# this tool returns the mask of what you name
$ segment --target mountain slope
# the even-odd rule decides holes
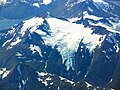
[[[61,1],[57,0],[54,0],[48,4],[42,3],[44,2],[40,0],[30,1],[32,0],[26,1],[17,0],[10,3],[6,3],[3,7],[7,8],[2,11],[15,8],[15,12],[18,14],[20,14],[16,12],[23,4],[22,8],[24,8],[17,12],[21,12],[20,17],[16,15],[11,16],[12,13],[7,12],[5,18],[10,18],[14,19],[30,17],[25,20],[19,21],[20,23],[11,26],[11,27],[4,29],[0,31],[0,80],[1,78],[0,85],[0,89],[5,90],[33,90],[33,86],[35,90],[43,89],[42,90],[87,90],[113,90],[111,89],[120,90],[119,84],[120,76],[119,68],[120,69],[119,65],[120,59],[120,27],[119,10],[117,13],[114,8],[120,8],[115,5],[108,2],[104,2],[103,0],[65,0]],[[26,12],[24,17],[23,15],[24,11],[20,11],[23,10],[30,12],[28,13]],[[38,7],[38,2],[42,6]],[[11,6],[11,8],[8,7]]]
[[[119,15],[120,11],[120,7],[110,2],[105,2],[102,0],[97,1],[95,0],[61,0],[63,1],[55,0],[50,1],[48,0],[48,2],[48,4],[46,4],[47,2],[44,2],[47,1],[47,0],[43,1],[41,0],[22,0],[24,1],[20,0],[11,0],[9,1],[5,4],[4,5],[0,5],[0,17],[2,17],[10,19],[19,19],[28,18],[35,15],[40,15],[40,16],[44,14],[45,12],[49,12],[53,15],[59,17],[71,18],[76,17],[80,17],[83,12],[84,11],[88,11],[88,13],[98,16],[101,16],[106,18],[107,17],[116,16],[120,17]],[[99,9],[99,13],[98,11]],[[14,14],[15,13],[17,14]]]
[[[119,32],[112,32],[106,29],[101,29],[105,33],[98,33],[97,29],[94,29],[90,27],[85,28],[84,25],[82,25],[70,22],[71,20],[66,21],[66,20],[59,19],[52,17],[48,16],[50,17],[44,19],[39,17],[34,17],[29,20],[27,20],[11,28],[11,30],[1,31],[1,39],[0,41],[2,54],[1,55],[1,67],[4,67],[9,68],[10,72],[14,66],[20,63],[25,63],[29,65],[35,69],[37,71],[42,71],[55,74],[60,75],[75,82],[85,79],[84,80],[94,85],[103,86],[105,85],[107,88],[107,83],[112,83],[109,81],[113,78],[116,78],[113,74],[116,68],[119,61],[118,57],[116,55],[120,56],[119,55],[119,39],[120,35]],[[7,63],[2,63],[2,62],[6,62]],[[101,73],[103,74],[105,75],[101,75]]]

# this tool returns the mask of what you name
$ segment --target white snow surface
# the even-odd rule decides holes
[[[53,1],[51,0],[43,0],[43,3],[46,5],[51,3]]]
[[[37,71],[38,76],[41,76],[37,78],[39,82],[40,81],[46,86],[48,86],[48,81],[53,79],[50,78],[42,79],[40,77],[42,76],[43,77],[47,75],[49,75],[49,73],[41,72],[39,72]]]
[[[107,5],[109,4],[103,0],[93,0],[94,3]]]
[[[95,2],[101,2],[101,3],[105,1],[101,0],[92,0]]]
[[[48,73],[42,72],[38,72],[37,70],[37,74],[40,76],[44,76],[48,75]]]
[[[15,41],[10,44],[12,46],[13,46],[21,42],[22,40],[19,38],[21,37],[17,37]]]
[[[87,82],[84,82],[87,84],[87,88],[93,86]]]
[[[0,5],[3,4],[4,4],[8,1],[6,0],[0,0]]]
[[[46,18],[46,20],[48,23],[50,27],[50,30],[47,31],[51,34],[49,35],[47,35],[46,32],[45,32],[41,30],[37,30],[38,25],[44,24],[43,23],[44,19],[42,18],[36,17],[32,17],[34,18],[24,21],[23,27],[21,29],[19,33],[20,36],[16,37],[10,45],[13,46],[21,42],[22,41],[22,37],[25,35],[26,31],[30,30],[28,31],[31,33],[35,32],[42,36],[41,37],[44,41],[45,44],[51,46],[53,49],[56,45],[57,47],[57,49],[60,53],[62,57],[62,63],[66,65],[67,68],[65,69],[69,70],[71,67],[74,71],[74,57],[75,51],[76,53],[79,46],[79,43],[82,41],[86,46],[86,48],[88,48],[90,52],[93,52],[94,48],[99,45],[101,45],[101,43],[104,39],[105,36],[94,34],[91,33],[94,31],[89,28],[84,28],[84,26],[83,25],[79,25],[74,23],[72,23],[73,19],[71,20],[69,19],[70,22],[61,20],[60,19],[52,18]],[[41,57],[42,57],[41,48],[38,46],[31,44],[29,48],[30,48],[31,51],[33,51],[33,53],[38,52]],[[100,41],[99,40],[100,38],[104,38]],[[99,19],[101,18],[96,18]]]
[[[14,42],[11,42],[10,46],[13,46],[21,42],[22,40],[22,36],[23,38],[27,30],[28,31],[31,33],[35,32],[39,34],[42,38],[44,41],[45,45],[48,45],[52,47],[53,49],[56,45],[57,47],[57,49],[60,53],[62,57],[62,63],[66,65],[67,68],[65,69],[69,70],[71,67],[74,71],[74,56],[75,52],[77,52],[79,45],[79,44],[81,41],[86,45],[86,49],[87,47],[91,53],[93,52],[95,47],[101,45],[102,41],[104,40],[105,36],[94,34],[91,33],[94,31],[89,28],[84,28],[84,26],[83,25],[79,25],[71,22],[74,21],[74,19],[69,20],[70,22],[61,20],[56,18],[46,18],[46,20],[48,23],[50,27],[50,30],[47,31],[51,34],[49,35],[47,35],[46,32],[37,29],[38,25],[39,25],[43,24],[44,18],[34,17],[30,19],[25,21],[24,22],[23,26],[20,31],[18,36],[13,40],[12,41]],[[33,53],[38,52],[41,57],[42,57],[41,48],[38,46],[31,44],[29,48]],[[102,38],[102,39],[100,42],[99,39]],[[101,18],[97,18],[95,19],[99,19]],[[3,44],[6,45],[6,44],[7,43]],[[78,19],[77,17],[76,19]]]
[[[84,19],[87,18],[95,20],[99,20],[103,18],[104,17],[98,17],[93,15],[89,15],[86,10],[85,12],[84,10],[83,15],[84,13],[84,18],[83,16]],[[89,11],[91,9],[89,6]],[[92,13],[92,10],[91,11]]]
[[[27,29],[30,29],[31,32],[36,30],[37,26],[42,24],[43,23],[43,19],[41,18],[36,17],[32,18],[28,20],[24,21],[24,23],[20,33],[23,37]]]
[[[81,19],[82,18],[79,18],[75,17],[77,18],[72,18],[68,19],[70,23],[74,22]]]
[[[64,78],[60,76],[59,75],[60,80],[65,80],[66,82],[70,82],[68,83],[74,84],[74,82],[70,80]]]
[[[105,28],[109,31],[111,32],[118,33],[120,34],[120,31],[114,30],[114,28],[104,24],[105,23],[98,22],[100,23],[95,24],[90,22],[91,25],[97,26],[101,26]]]
[[[6,46],[7,43],[10,43],[10,45],[8,46],[7,50],[13,48],[13,46],[17,45],[18,44],[23,40],[21,38],[23,38],[24,35],[25,35],[26,31],[28,31],[29,29],[30,33],[32,33],[34,31],[38,32],[38,33],[40,33],[40,31],[38,31],[36,29],[38,25],[41,25],[43,22],[44,19],[41,18],[38,18],[38,17],[34,17],[30,19],[23,22],[24,23],[19,33],[18,33],[19,35],[16,38],[14,38],[16,36],[16,33],[15,33],[16,29],[13,28],[13,31],[12,32],[10,31],[10,32],[8,32],[8,34],[13,34],[14,33],[13,37],[11,39],[8,40],[2,45],[2,47]],[[42,31],[41,31],[42,32]],[[39,54],[40,54],[40,53]]]
[[[39,3],[33,3],[33,7],[34,6],[39,8],[40,7]]]
[[[42,58],[41,48],[38,46],[31,44],[29,48],[30,48],[30,50],[34,52],[32,52],[33,54],[37,51]]]
[[[89,7],[88,6],[89,11],[93,12],[93,9]]]
[[[6,78],[10,72],[10,71],[5,68],[1,68],[3,69],[0,69],[0,76],[2,76],[2,79]]]
[[[20,57],[22,56],[22,54],[18,52],[15,54],[15,56]]]
[[[21,67],[22,66],[18,65],[17,69],[20,74],[21,75],[22,75],[21,68]]]
[[[15,30],[17,29],[13,28],[11,29],[13,30],[7,31],[9,32],[5,35],[10,34],[10,35],[14,34],[12,38],[3,43],[2,47],[5,47],[7,43],[11,42],[16,34],[15,35]]]
[[[52,80],[52,78],[50,77],[48,77],[45,79],[44,80],[39,77],[44,77],[48,75],[53,76],[55,75],[53,74],[42,72],[38,72],[37,70],[38,77],[39,75],[38,81],[40,81],[44,84],[45,84],[46,87],[48,84],[47,82]],[[59,75],[60,80],[65,81],[69,83],[74,84],[74,82],[65,78],[64,78],[60,76]],[[53,84],[52,82],[51,84]]]
[[[50,18],[46,19],[50,26],[51,30],[50,29],[51,36],[48,36],[42,37],[46,45],[52,46],[54,48],[57,44],[58,48],[57,48],[61,55],[62,55],[63,63],[66,61],[65,65],[67,66],[67,70],[71,69],[69,68],[71,67],[74,71],[73,62],[74,64],[73,56],[74,58],[74,54],[77,50],[79,46],[80,41],[83,39],[83,41],[82,41],[90,51],[91,52],[93,51],[95,47],[101,43],[103,41],[99,41],[99,39],[103,37],[102,35],[92,34],[93,31],[89,28],[84,28],[84,26],[82,25],[78,25],[74,23],[69,23],[71,22],[64,21],[54,18]]]
[[[46,35],[46,33],[40,30],[36,30],[35,32],[40,35]]]

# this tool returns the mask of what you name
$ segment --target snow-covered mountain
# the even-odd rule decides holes
[[[5,18],[12,19],[19,19],[28,18],[32,16],[37,15],[42,16],[44,13],[49,12],[53,15],[58,17],[69,18],[78,17],[82,15],[83,11],[87,11],[91,14],[93,14],[99,16],[105,17],[116,16],[120,17],[120,10],[119,6],[116,5],[108,1],[109,2],[106,2],[102,0],[60,0],[62,1],[58,0],[9,0],[5,3],[7,4],[0,5],[0,16]]]
[[[1,78],[0,85],[0,89],[3,90],[50,90],[95,90],[113,90],[111,89],[119,90],[120,71],[120,23],[119,10],[118,13],[115,9],[120,7],[113,4],[111,4],[102,0],[64,0],[60,1],[58,0],[54,0],[48,4],[44,3],[42,7],[36,7],[36,12],[38,9],[41,10],[38,14],[34,13],[29,15],[30,17],[23,21],[19,21],[20,23],[14,25],[6,29],[0,30],[0,80]],[[24,7],[24,4],[29,6],[31,2],[32,3],[39,2],[44,2],[42,0],[38,0],[34,1],[30,0],[20,1],[12,1],[11,3],[7,3],[3,5],[4,7],[9,6],[12,2],[16,3],[13,5],[19,5]],[[33,6],[31,6],[31,10],[33,10]],[[25,10],[29,10],[28,6]],[[63,5],[63,7],[60,8],[60,5]]]

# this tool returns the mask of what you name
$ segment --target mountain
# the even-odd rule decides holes
[[[69,18],[77,17],[81,16],[82,12],[85,11],[89,11],[90,14],[94,14],[95,15],[105,17],[116,16],[116,15],[120,17],[119,12],[120,14],[120,10],[119,6],[112,3],[108,1],[107,2],[100,0],[69,0],[38,0],[9,0],[6,2],[7,3],[0,6],[0,17],[3,17],[9,19],[19,19],[30,18],[32,16],[37,15],[42,16],[44,13],[49,12],[53,15],[58,17]],[[99,9],[99,13],[98,11]]]
[[[57,0],[54,0],[48,4],[40,4],[43,6],[38,7],[34,7],[32,3],[38,2],[44,3],[42,0],[35,0],[37,1],[29,0],[24,0],[24,2],[21,0],[8,2],[2,6],[7,8],[11,6],[11,10],[15,4],[15,11],[20,7],[16,6],[16,5],[20,5],[21,10],[22,10],[21,5],[27,10],[32,10],[29,14],[26,12],[26,16],[21,16],[25,11],[19,11],[17,12],[22,12],[20,16],[24,17],[24,19],[20,19],[22,17],[15,17],[18,15],[12,15],[4,14],[10,17],[5,16],[3,19],[8,18],[10,21],[12,17],[21,20],[16,24],[8,28],[0,30],[0,80],[1,78],[0,85],[0,89],[3,90],[54,90],[115,90],[119,90],[120,71],[120,22],[119,11],[120,7],[111,3],[100,0],[65,0],[61,1]],[[34,13],[33,8],[36,8],[36,13],[39,8],[39,14]],[[30,5],[31,9],[27,7]],[[114,10],[117,8],[118,11]],[[12,14],[12,13],[6,12]]]

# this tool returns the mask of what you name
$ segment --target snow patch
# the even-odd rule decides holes
[[[93,8],[92,10],[89,6],[88,9],[90,12],[93,12]]]
[[[20,57],[22,56],[22,54],[18,52],[15,54],[15,56]]]
[[[118,44],[117,42],[115,46],[116,52],[117,53],[118,53],[120,49],[118,45]]]
[[[46,33],[40,30],[36,30],[35,32],[40,35],[46,35]]]
[[[38,46],[31,44],[29,48],[30,48],[30,50],[34,52],[32,52],[33,54],[37,51],[42,58],[41,48]]]
[[[5,68],[1,68],[3,69],[0,69],[0,77],[1,75],[3,80],[5,78],[9,75],[10,71]]]
[[[21,37],[17,37],[14,42],[13,41],[10,45],[12,46],[10,47],[14,46],[22,41],[20,38]]]
[[[95,26],[101,26],[105,28],[107,29],[105,30],[115,33],[119,33],[120,35],[120,31],[119,30],[115,30],[115,27],[118,25],[116,23],[112,23],[113,25],[113,27],[111,27],[107,25],[104,23],[99,22],[95,24],[90,22],[88,23]],[[95,17],[90,17],[91,18],[91,19]],[[89,16],[87,16],[88,18],[89,18]],[[100,18],[98,19],[99,21],[100,19]],[[95,19],[97,20],[97,18]],[[86,16],[85,15],[85,17],[86,17]],[[103,18],[101,18],[101,19],[102,19]]]
[[[83,18],[85,19],[86,18],[92,19],[97,21],[98,20],[102,19],[104,17],[98,17],[93,15],[89,15],[86,10],[85,12],[84,10],[83,14],[84,14]],[[90,7],[89,9],[91,9]]]
[[[13,35],[13,37],[5,42],[3,43],[2,47],[5,47],[7,43],[10,43],[12,41],[16,34],[15,31],[17,30],[15,28],[11,28],[13,29],[9,31],[8,32],[6,35],[6,36],[10,34],[11,35]]]
[[[41,76],[45,76],[49,74],[47,73],[41,72],[37,72],[38,75]]]
[[[33,7],[34,6],[39,8],[40,7],[39,3],[33,3]]]
[[[43,3],[46,5],[51,3],[53,1],[51,0],[43,0]]]
[[[60,80],[64,81],[62,80],[64,80],[72,84],[74,84],[74,82],[64,78],[59,76]]]
[[[87,82],[84,82],[87,84],[87,88],[93,86]]]
[[[108,3],[102,0],[93,0],[93,2],[100,4],[108,5]]]
[[[112,82],[114,80],[112,79],[109,81]]]
[[[24,35],[26,31],[26,30],[30,30],[31,33],[36,30],[37,26],[42,24],[44,20],[44,19],[36,17],[32,18],[28,20],[24,21],[23,27],[21,29],[20,33],[23,37]]]
[[[72,18],[68,19],[70,23],[74,22],[81,19],[82,18]]]
[[[45,79],[47,80],[45,81],[48,81],[53,80],[49,77]]]
[[[20,74],[21,75],[22,75],[21,68],[19,64],[17,68],[17,69]]]
[[[62,56],[62,60],[64,60],[61,62],[67,66],[67,70],[71,69],[69,68],[71,67],[74,71],[74,54],[77,50],[79,46],[79,44],[81,41],[82,39],[82,41],[86,46],[89,50],[91,52],[93,51],[95,47],[101,43],[103,41],[99,41],[100,38],[104,36],[100,35],[94,34],[91,33],[94,31],[89,28],[84,28],[84,26],[69,22],[60,20],[58,19],[52,18],[48,18],[46,19],[50,26],[51,30],[49,30],[50,34],[51,35],[43,36],[42,37],[46,45],[52,46],[53,49],[56,45],[58,50]]]
[[[0,0],[0,5],[3,4],[4,4],[8,1],[6,0]]]
[[[52,80],[51,78],[43,79],[40,78],[42,76],[43,77],[49,74],[47,73],[41,72],[37,72],[37,73],[40,77],[36,79],[38,79],[38,81],[41,81],[45,86],[49,86],[48,85],[47,81]]]

